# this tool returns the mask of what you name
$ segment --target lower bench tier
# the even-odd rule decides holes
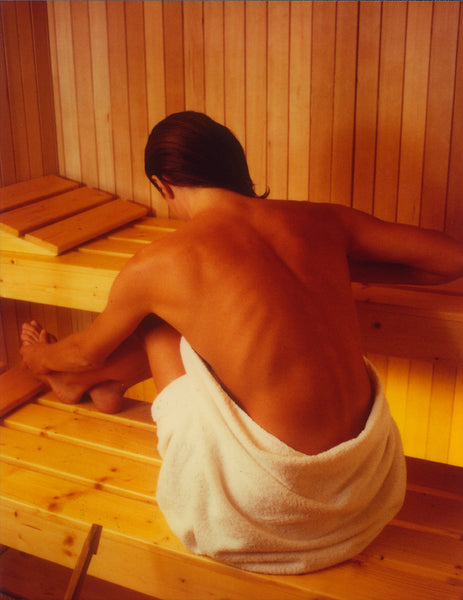
[[[160,461],[156,448],[156,431],[150,416],[150,404],[129,399],[119,415],[102,415],[90,403],[68,406],[60,404],[50,392],[6,416],[1,423],[1,514],[0,543],[72,568],[92,523],[102,524],[103,531],[97,555],[93,558],[88,572],[98,577],[167,600],[264,598],[268,600],[300,599],[373,600],[426,600],[461,599],[463,592],[462,564],[463,560],[463,469],[415,459],[408,459],[408,486],[405,504],[398,515],[366,550],[350,561],[327,570],[301,576],[267,576],[251,574],[189,553],[171,533],[155,501],[155,490]]]

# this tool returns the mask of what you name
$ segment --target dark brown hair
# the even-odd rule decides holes
[[[154,175],[168,184],[189,187],[216,187],[231,190],[250,197],[257,197],[249,172],[244,151],[240,143],[230,130],[201,112],[186,111],[170,115],[156,125],[149,136],[145,151],[145,171],[149,179]],[[260,197],[266,197],[268,193]]]

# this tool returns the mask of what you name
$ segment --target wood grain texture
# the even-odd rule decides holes
[[[415,459],[407,461],[408,481],[405,503],[398,515],[364,551],[349,561],[328,570],[301,576],[272,577],[248,573],[187,552],[171,532],[153,498],[160,461],[155,452],[156,436],[148,404],[126,399],[124,410],[115,416],[98,413],[88,401],[72,407],[60,404],[50,392],[7,416],[1,425],[2,451],[0,457],[0,468],[2,477],[0,542],[69,567],[74,567],[91,524],[96,523],[103,527],[99,550],[90,563],[89,573],[112,582],[163,598],[201,599],[214,590],[214,597],[238,600],[261,596],[271,600],[370,600],[373,596],[379,600],[400,600],[405,596],[413,600],[458,599],[461,591],[461,572],[457,566],[462,558],[461,537],[462,530],[461,503],[462,469]],[[120,439],[128,443],[121,449]]]

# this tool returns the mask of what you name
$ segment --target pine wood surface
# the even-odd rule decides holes
[[[0,216],[0,231],[4,232],[0,239],[2,250],[59,255],[81,244],[146,215],[147,207],[120,199],[115,199],[113,194],[85,187],[77,187],[79,184],[54,176],[45,176],[28,181],[11,185],[3,188],[3,203],[10,208]],[[65,190],[72,190],[65,193],[59,193]]]
[[[408,490],[404,507],[393,521],[365,551],[347,563],[321,572],[295,577],[267,577],[244,572],[187,552],[171,533],[156,504],[154,493],[160,460],[155,451],[156,438],[147,403],[127,400],[126,408],[118,415],[102,415],[87,402],[74,406],[61,405],[49,392],[4,418],[0,429],[2,486],[0,543],[70,567],[74,566],[91,523],[102,524],[103,530],[99,548],[90,565],[89,573],[143,593],[169,599],[238,598],[263,597],[276,600],[287,598],[355,600],[388,599],[434,600],[460,598],[463,586],[461,571],[463,522],[462,501],[463,470],[455,467],[408,458]]]

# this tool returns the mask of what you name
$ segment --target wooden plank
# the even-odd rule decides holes
[[[309,186],[309,200],[313,202],[329,202],[331,194],[332,144],[333,122],[335,48],[336,22],[336,3],[327,1],[321,1],[313,4],[312,54],[311,93],[310,171]]]
[[[267,121],[268,127],[267,172],[267,183],[272,191],[272,198],[283,199],[288,199],[288,131],[289,99],[288,95],[289,81],[289,42],[290,4],[283,0],[268,3],[268,35],[271,42],[268,47],[268,74]]]
[[[136,460],[101,451],[78,444],[72,444],[43,436],[36,433],[28,433],[3,426],[1,430],[1,460],[11,465],[59,477],[63,479],[110,492],[115,494],[153,504],[155,503],[156,484],[160,466],[156,464],[141,464]],[[134,433],[128,426],[124,435],[129,436]]]
[[[125,4],[125,12],[127,43],[127,66],[129,101],[129,115],[131,142],[131,161],[133,176],[133,194],[129,197],[135,201],[149,206],[148,198],[149,198],[151,184],[145,174],[144,167],[144,152],[149,130],[146,81],[146,69],[143,2],[138,0]]]
[[[103,239],[99,239],[95,241],[87,243],[77,249],[81,252],[86,253],[119,256],[131,257],[139,250],[145,246],[145,244],[128,240],[118,240],[105,238]]]
[[[1,5],[1,14],[3,29],[4,50],[7,73],[7,84],[9,102],[10,120],[12,135],[16,181],[22,181],[31,178],[26,125],[25,93],[21,75],[21,60],[19,46],[19,35],[16,11],[16,3],[8,2]]]
[[[58,172],[65,173],[64,145],[63,130],[63,117],[61,107],[61,95],[58,62],[58,44],[56,32],[56,26],[57,16],[55,13],[55,7],[53,3],[47,3],[47,7],[49,38],[49,45],[51,65],[53,94],[52,96],[54,112],[54,120],[56,128],[56,139],[58,158]]]
[[[388,400],[392,416],[396,422],[403,437],[405,421],[405,410],[407,398],[410,361],[408,358],[400,358],[392,356],[388,360],[388,369],[385,390],[386,396]]]
[[[433,5],[433,24],[432,28],[428,102],[427,107],[427,126],[425,146],[423,178],[422,203],[420,225],[424,227],[443,230],[445,222],[445,206],[447,191],[454,92],[460,3],[454,2],[438,2]]]
[[[405,418],[403,434],[403,439],[404,451],[407,455],[422,458],[426,458],[426,443],[428,432],[428,428],[434,426],[428,419],[430,406],[433,366],[432,361],[423,361],[411,360],[408,385],[408,391],[405,410]]]
[[[169,234],[168,231],[160,229],[160,230],[147,227],[138,227],[132,226],[130,227],[124,228],[111,232],[107,235],[107,239],[124,242],[131,241],[140,244],[148,244]]]
[[[60,90],[59,103],[59,109],[61,114],[60,129],[62,133],[63,147],[63,165],[60,164],[60,172],[70,178],[80,181],[82,180],[81,161],[79,141],[79,130],[74,57],[73,48],[71,4],[58,2],[53,5],[55,24],[54,39],[56,39],[56,53],[58,85]]]
[[[460,33],[458,41],[457,59],[453,116],[448,183],[448,188],[446,206],[445,232],[463,242],[463,209],[461,201],[461,191],[463,188],[463,169],[461,169],[461,156],[463,156],[463,37]],[[460,6],[460,13],[459,32],[463,31],[463,12]]]
[[[225,125],[231,129],[242,145],[245,143],[246,137],[245,92],[246,85],[245,74],[245,1],[237,0],[233,2],[224,1],[224,69]]]
[[[55,117],[55,110],[53,94],[52,73],[50,54],[50,42],[47,4],[43,2],[30,2],[33,32],[34,54],[37,75],[37,92],[39,108],[39,124],[42,142],[42,152],[43,174],[59,173],[57,143],[57,135]]]
[[[455,600],[460,596],[455,576],[450,581],[447,573],[417,565],[403,563],[388,552],[374,555],[362,555],[335,568],[303,576],[263,576],[242,571],[201,557],[190,555],[170,533],[161,515],[152,506],[107,494],[103,491],[90,489],[32,472],[3,466],[3,471],[2,534],[4,541],[23,550],[25,544],[49,553],[47,557],[62,563],[74,557],[76,550],[80,545],[80,527],[82,520],[97,516],[106,533],[101,545],[108,554],[96,556],[91,574],[112,579],[115,573],[121,573],[122,564],[125,584],[144,592],[148,584],[152,593],[160,594],[165,598],[203,598],[206,590],[214,590],[216,598],[224,597],[241,600],[262,595],[271,600],[293,599],[314,599],[370,600],[373,596],[379,600],[400,600],[405,596],[414,600],[429,600],[443,596]],[[163,573],[161,586],[158,576],[151,578],[153,561]],[[62,550],[65,536],[69,539],[66,548],[72,555],[65,559]],[[434,552],[444,540],[434,537]],[[57,538],[54,544],[44,543],[44,538],[51,539],[52,534]],[[124,562],[116,569],[114,561],[122,558]],[[144,550],[145,559],[137,550],[141,543]],[[409,535],[412,540],[417,538],[411,529]],[[421,547],[424,539],[420,536]]]
[[[431,488],[434,495],[446,495],[451,494],[455,496],[462,496],[463,484],[463,469],[453,465],[447,465],[442,463],[407,457],[407,485],[413,489],[420,487],[424,493],[428,492]]]
[[[382,5],[378,2],[360,2],[359,7],[359,28],[357,82],[355,144],[353,203],[354,208],[358,209],[371,214],[373,210],[376,133],[378,100],[379,64],[381,13]]]
[[[154,424],[150,432],[141,427],[130,435],[126,425],[113,420],[99,419],[94,417],[34,404],[30,404],[22,407],[5,418],[5,426],[55,440],[71,443],[106,452],[110,452],[114,455],[137,460],[155,465],[159,462],[159,456],[156,450],[157,441],[154,432]],[[122,445],[119,440],[125,440]]]
[[[396,221],[397,203],[397,187],[399,172],[401,118],[402,108],[404,56],[405,50],[405,33],[407,13],[407,4],[403,2],[385,2],[382,8],[380,63],[378,105],[374,208],[375,216],[392,222]]]
[[[93,85],[94,99],[98,165],[98,179],[100,188],[108,191],[115,192],[115,180],[113,147],[113,134],[110,92],[110,82],[108,48],[107,11],[107,2],[88,2],[90,25],[90,32],[92,63]]]
[[[131,221],[146,215],[147,209],[140,205],[118,199],[111,202],[40,229],[25,235],[26,239],[50,249],[50,251],[57,255]]]
[[[27,371],[19,367],[14,367],[0,375],[0,417],[2,417],[25,402],[32,398],[47,387],[44,383],[38,380]]]
[[[223,124],[225,120],[224,75],[224,9],[222,1],[218,0],[214,2],[203,2],[204,28],[204,56],[205,64],[204,68],[205,78],[205,108],[206,112],[211,118]]]
[[[46,74],[36,74],[36,66],[34,52],[31,16],[31,3],[21,2],[15,3],[18,28],[18,39],[21,69],[22,85],[24,90],[25,120],[28,146],[27,148],[31,179],[44,175],[42,157],[43,154],[38,99],[37,80]]]
[[[106,3],[107,15],[107,24],[110,86],[110,97],[112,122],[115,134],[113,138],[114,150],[114,165],[115,191],[119,196],[129,198],[133,197],[133,182],[129,106],[129,98],[127,52],[127,40],[125,16],[125,8],[126,2],[116,0]],[[157,35],[151,38],[158,39]]]
[[[426,459],[446,463],[448,460],[448,453],[450,442],[450,436],[452,424],[453,403],[456,377],[456,370],[455,366],[440,362],[436,362],[434,368],[431,397],[429,416],[429,426],[426,449]]]
[[[98,190],[84,187],[62,194],[31,203],[20,208],[3,213],[0,217],[0,229],[17,236],[23,236],[24,234],[69,217],[110,201],[114,195]]]
[[[117,274],[127,261],[125,257],[105,256],[99,256],[96,265],[94,256],[75,251],[58,257],[2,252],[0,256],[0,269],[2,273],[1,294],[4,298],[13,298],[30,302],[49,304],[83,310],[102,311],[106,305],[110,288]]]
[[[41,177],[13,184],[0,189],[0,212],[8,211],[42,199],[69,191],[79,187],[79,183],[62,178],[55,175],[47,175]]]
[[[38,598],[38,594],[46,594],[47,600],[62,600],[63,594],[71,574],[71,569],[56,564],[10,548],[1,556],[2,570],[2,588],[12,591],[16,597],[27,599]],[[104,598],[111,598],[119,600],[154,600],[152,596],[143,595],[123,587],[112,584],[88,575],[85,581],[85,587],[81,600],[100,600]],[[6,596],[4,600],[8,600]]]
[[[398,222],[418,225],[420,217],[422,177],[426,123],[426,111],[428,88],[429,60],[433,5],[429,2],[418,4],[411,1],[408,5],[404,75],[403,114],[402,119],[400,170],[398,184],[397,217]]]
[[[164,58],[163,3],[159,2],[144,2],[145,47],[146,61],[146,79],[147,95],[148,129],[146,133],[149,133],[156,123],[166,116],[166,103]],[[167,204],[155,187],[150,185],[149,197],[152,209],[155,215],[168,216]],[[126,160],[124,155],[127,149],[123,148],[122,160]],[[157,31],[157,35],[152,35],[153,30]]]
[[[183,2],[184,46],[185,84],[185,105],[187,110],[193,110],[201,112],[205,112],[205,67],[204,63],[205,59],[203,15],[203,2]]]
[[[357,303],[358,313],[366,351],[385,355],[428,360],[442,359],[456,365],[463,363],[463,322],[450,320],[438,316],[420,315],[418,310],[408,309],[394,306],[364,303]]]
[[[338,2],[336,21],[335,75],[334,88],[332,168],[331,179],[331,202],[350,206],[352,199],[352,180],[353,164],[356,86],[358,21],[358,2]]]
[[[88,2],[71,2],[71,14],[73,41],[73,59],[75,67],[76,85],[76,106],[81,148],[84,150],[80,152],[82,180],[90,187],[98,187],[99,183],[98,172],[98,163],[96,143],[95,108],[94,102],[92,72],[92,63],[89,22]]]
[[[258,1],[245,3],[246,37],[245,43],[246,77],[246,139],[242,141],[245,148],[247,160],[249,166],[251,177],[260,191],[264,192],[268,184],[267,173],[267,139],[268,133],[267,129],[268,83],[268,68],[262,68],[267,63],[268,29],[267,3]]]
[[[178,0],[172,0],[163,3],[164,56],[165,66],[165,83],[166,115],[186,109],[185,108],[184,54],[183,45],[183,18],[182,3]]]
[[[452,418],[451,433],[449,449],[449,464],[456,465],[463,467],[463,437],[461,433],[463,430],[463,368],[458,367],[455,389]]]
[[[289,98],[289,132],[288,155],[288,197],[292,200],[307,200],[309,196],[309,160],[310,138],[310,120],[311,82],[310,74],[311,70],[312,20],[312,3],[296,2],[291,2],[290,43]]]
[[[7,66],[6,58],[4,50],[5,44],[3,32],[3,28],[0,26],[0,48],[2,48],[2,52],[0,52],[0,113],[2,116],[3,125],[0,129],[0,186],[10,185],[16,181],[16,174],[14,156],[12,124],[12,117],[8,89]],[[0,6],[0,15],[2,15],[2,6]]]

